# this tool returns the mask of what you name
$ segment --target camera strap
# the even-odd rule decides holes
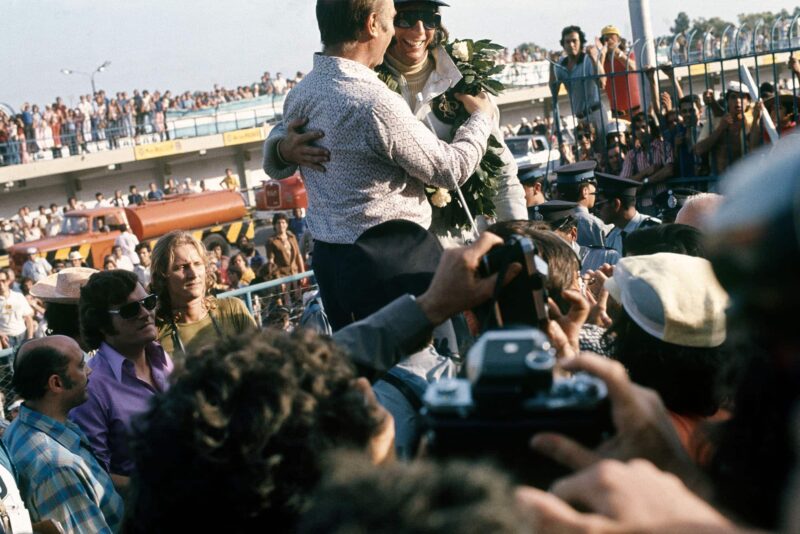
[[[494,314],[498,327],[502,328],[504,325],[502,317],[499,308],[499,299],[503,286],[503,281],[508,269],[508,265],[504,264],[499,267],[497,274],[497,278],[490,305],[490,308]],[[484,319],[481,331],[484,332],[489,328],[489,316],[488,313]]]
[[[415,411],[418,412],[422,409],[423,405],[422,401],[414,390],[400,378],[390,373],[386,373],[380,378],[396,388],[406,399]]]

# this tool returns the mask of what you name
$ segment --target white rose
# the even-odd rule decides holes
[[[453,44],[452,50],[452,54],[455,59],[462,61],[469,61],[469,52],[468,47],[466,42],[461,41]]]
[[[433,206],[439,208],[443,208],[451,202],[452,198],[447,189],[442,188],[438,188],[434,194],[432,195],[430,200]]]

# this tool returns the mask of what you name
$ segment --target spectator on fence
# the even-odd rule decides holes
[[[764,114],[768,112],[780,137],[796,132],[798,117],[797,111],[800,107],[800,100],[790,91],[782,91],[780,93],[763,99],[755,104],[753,108],[753,125],[751,129],[749,138],[750,150],[754,150],[764,143],[771,143],[771,139],[768,134],[764,120]]]
[[[600,53],[600,60],[604,73],[608,78],[604,83],[613,116],[630,119],[633,115],[641,110],[638,79],[636,74],[637,66],[633,53],[625,54],[620,45],[622,40],[619,29],[613,25],[608,25],[601,29],[600,42],[604,45]]]
[[[665,142],[655,121],[644,113],[640,112],[633,117],[633,146],[626,156],[621,177],[635,180],[644,184],[661,182],[673,176],[673,158],[672,147]]]
[[[556,99],[561,85],[564,84],[569,96],[572,113],[580,120],[586,120],[592,123],[596,131],[605,132],[605,122],[602,116],[599,88],[600,82],[596,76],[598,72],[595,63],[586,51],[586,36],[579,26],[567,26],[561,32],[561,43],[565,56],[556,64],[551,64],[550,75],[550,89],[554,99]]]
[[[84,353],[75,341],[64,336],[49,336],[25,344],[17,356],[12,386],[25,400],[18,416],[6,431],[3,438],[12,461],[16,467],[20,490],[33,520],[38,521],[48,518],[60,522],[65,532],[118,532],[123,518],[123,500],[115,490],[111,479],[86,444],[86,439],[79,427],[67,419],[68,412],[86,401],[88,377],[91,371],[86,365]]]
[[[190,234],[182,231],[173,231],[159,238],[153,250],[151,270],[151,289],[159,298],[157,313],[159,332],[158,340],[176,360],[197,351],[221,338],[238,334],[255,327],[255,321],[242,301],[236,298],[217,299],[208,294],[216,281],[208,275],[206,251],[202,244]]]
[[[124,493],[134,469],[133,461],[129,449],[129,439],[133,417],[145,412],[152,397],[168,390],[168,379],[173,367],[171,359],[155,340],[158,333],[155,323],[156,296],[147,292],[134,274],[127,271],[116,270],[93,274],[82,290],[79,304],[82,336],[89,348],[97,351],[89,363],[93,375],[88,386],[88,400],[70,413],[70,419],[82,428],[96,458],[110,474],[118,491]]]
[[[740,82],[732,81],[727,84],[725,99],[727,113],[707,124],[695,146],[695,152],[701,156],[708,153],[714,166],[712,170],[720,174],[744,155],[749,147],[749,136],[753,121],[752,112],[750,108],[751,98],[748,87]]]

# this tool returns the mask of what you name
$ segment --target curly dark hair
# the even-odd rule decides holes
[[[154,399],[148,412],[134,426],[132,450],[137,466],[127,513],[129,532],[194,531],[255,532],[267,526],[275,531],[290,531],[322,474],[322,454],[339,446],[349,446],[363,450],[382,422],[353,384],[355,372],[344,353],[329,340],[309,331],[283,332],[270,330],[255,337],[250,334],[222,340],[187,360],[186,366],[168,392]]]
[[[45,307],[44,318],[47,324],[47,335],[64,335],[75,340],[84,348],[80,330],[80,321],[79,308],[77,304],[73,304],[50,302],[46,302]]]
[[[136,288],[138,281],[137,276],[132,272],[120,269],[108,270],[92,274],[85,286],[81,288],[81,294],[79,305],[81,335],[84,342],[89,349],[97,349],[106,337],[106,333],[114,334],[116,332],[113,326],[111,316],[108,311],[111,307],[123,303]]]
[[[379,534],[402,533],[432,534],[467,533],[517,533],[526,531],[523,520],[515,505],[512,485],[508,476],[488,465],[462,462],[452,462],[440,465],[431,462],[419,461],[375,467],[361,457],[345,453],[336,453],[330,457],[331,472],[314,496],[313,503],[300,523],[298,533],[305,534],[323,532],[328,534],[363,533]]]

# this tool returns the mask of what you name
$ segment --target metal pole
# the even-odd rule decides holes
[[[656,63],[655,58],[655,52],[652,45],[653,40],[652,33],[649,0],[629,0],[629,9],[632,31],[632,38],[634,42],[638,41],[643,44],[636,56],[636,60],[640,70],[644,71],[648,67],[655,67]],[[648,83],[645,76],[639,76],[640,92],[643,111],[647,112],[649,96]],[[658,79],[656,76],[656,85]]]

